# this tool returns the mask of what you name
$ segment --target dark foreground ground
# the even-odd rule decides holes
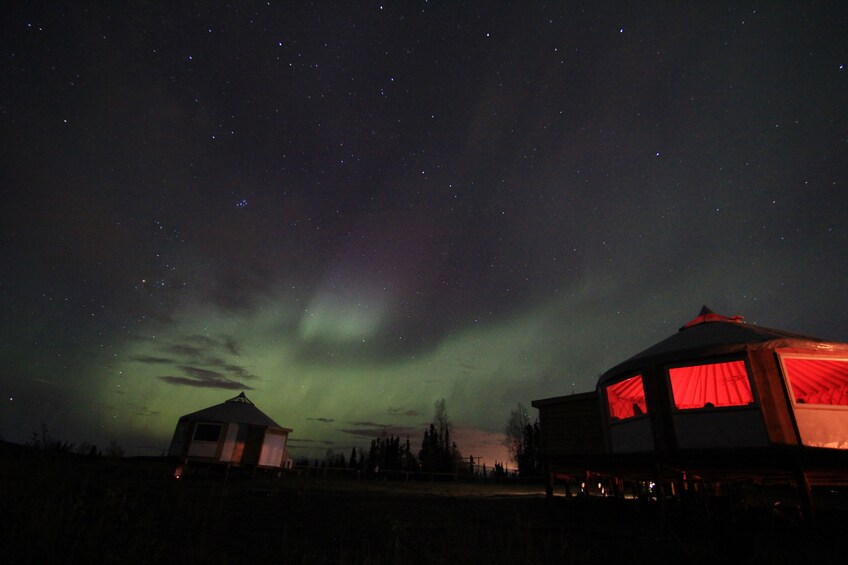
[[[163,462],[74,458],[43,453],[3,454],[0,493],[3,563],[470,563],[755,563],[844,562],[846,552],[844,494],[829,491],[818,494],[826,499],[815,520],[798,520],[793,511],[775,512],[772,501],[788,493],[752,490],[746,494],[703,501],[675,501],[661,507],[656,501],[620,500],[597,497],[545,500],[539,487],[483,483],[362,481],[292,474],[276,479],[202,479],[174,480]]]

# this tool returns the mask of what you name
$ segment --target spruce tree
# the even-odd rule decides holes
[[[455,442],[451,442],[451,431],[452,425],[447,415],[444,398],[435,402],[434,411],[434,420],[425,431],[419,456],[419,460],[422,470],[430,472],[456,472],[461,456]]]

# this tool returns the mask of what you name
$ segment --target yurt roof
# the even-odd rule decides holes
[[[238,396],[221,403],[199,411],[184,415],[178,420],[183,421],[234,422],[244,424],[266,426],[281,429],[285,429],[259,409],[242,392]]]
[[[631,372],[649,366],[731,353],[748,349],[788,347],[806,349],[848,352],[848,344],[831,342],[817,338],[746,323],[740,316],[726,317],[715,313],[704,305],[696,317],[679,329],[676,333],[626,360],[605,372],[599,379],[599,385],[625,373]]]

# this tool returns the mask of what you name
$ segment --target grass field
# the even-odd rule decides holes
[[[589,497],[546,501],[540,486],[426,481],[369,481],[291,474],[275,479],[172,479],[164,462],[95,459],[28,451],[6,456],[2,462],[2,545],[5,563],[591,563],[841,562],[845,511],[827,511],[815,521],[797,521],[772,511],[767,504],[733,504],[718,499],[709,505],[674,502],[661,507],[657,502]]]

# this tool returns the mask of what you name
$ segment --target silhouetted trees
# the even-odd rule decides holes
[[[363,448],[352,448],[347,464],[350,469],[358,469],[367,474],[386,472],[413,472],[421,470],[427,472],[455,473],[468,467],[463,460],[456,444],[452,439],[452,424],[447,414],[445,400],[441,399],[434,404],[433,420],[425,430],[420,450],[417,455],[413,452],[409,436],[402,440],[400,436],[386,435],[372,439],[367,453]],[[329,461],[338,462],[340,456],[343,463],[344,458],[328,449],[325,465],[332,466]]]
[[[503,465],[499,462],[495,462],[492,474],[493,477],[499,479],[505,478],[507,475],[506,471]]]
[[[32,432],[30,441],[26,444],[43,451],[50,451],[64,453],[73,453],[95,457],[102,455],[97,447],[87,442],[83,442],[78,446],[74,443],[70,443],[60,440],[54,439],[51,432],[45,423],[41,421],[39,429]],[[113,440],[107,449],[106,456],[114,458],[122,458],[124,455],[124,450],[117,442]]]
[[[347,466],[344,454],[336,454],[333,449],[329,449],[326,451],[325,458],[323,464],[324,467],[333,468],[343,468]]]
[[[421,449],[419,453],[419,459],[422,470],[429,472],[444,472],[449,473],[456,472],[462,458],[457,446],[451,439],[452,424],[448,418],[444,399],[439,399],[434,406],[434,419],[424,433]]]
[[[447,414],[445,400],[441,399],[435,402],[433,420],[424,431],[421,447],[417,457],[412,451],[409,436],[402,442],[400,437],[391,435],[376,438],[372,441],[367,455],[366,466],[368,472],[397,471],[413,472],[419,470],[430,472],[455,473],[465,466],[456,444],[452,439],[452,424]],[[360,460],[365,459],[364,453],[360,452]]]
[[[123,448],[114,440],[112,440],[109,445],[106,449],[105,453],[106,457],[118,459],[123,458],[125,454]]]
[[[403,443],[399,436],[390,435],[376,438],[371,442],[367,458],[367,468],[369,472],[392,471],[413,471],[417,469],[418,463],[410,448],[410,442],[408,436]]]
[[[523,477],[542,475],[541,432],[539,422],[537,418],[533,423],[525,426],[523,450],[518,459],[518,465],[519,475]]]
[[[538,419],[531,423],[526,408],[519,403],[516,408],[510,414],[505,430],[505,444],[509,451],[511,459],[517,464],[519,475],[523,477],[536,476],[542,474],[540,428]]]

